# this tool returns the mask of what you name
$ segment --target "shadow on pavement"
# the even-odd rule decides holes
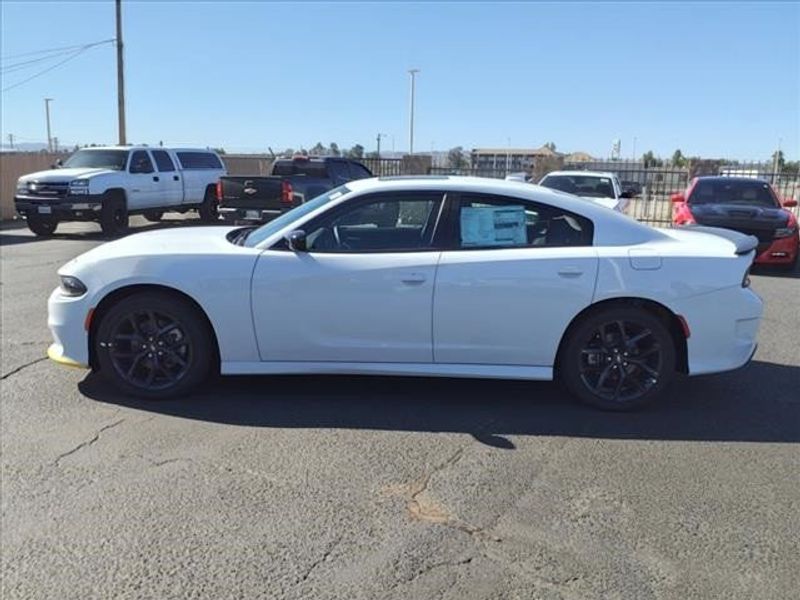
[[[728,374],[678,380],[660,403],[636,413],[604,413],[574,403],[555,383],[452,379],[322,376],[222,377],[200,393],[175,401],[143,401],[119,395],[96,375],[90,375],[78,385],[82,393],[93,400],[183,418],[239,426],[282,428],[328,428],[470,433],[482,443],[501,448],[514,449],[514,444],[503,435],[551,435],[612,439],[766,442],[800,443],[800,368],[755,361],[744,369]]]
[[[800,263],[798,263],[793,270],[787,271],[779,268],[762,265],[754,265],[751,269],[751,274],[757,276],[765,276],[783,278],[800,278]]]

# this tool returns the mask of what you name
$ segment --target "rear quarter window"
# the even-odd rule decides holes
[[[324,162],[312,161],[277,161],[274,165],[272,171],[272,176],[278,176],[285,177],[297,175],[304,175],[309,177],[322,178],[328,177],[327,167]]]
[[[215,154],[204,152],[189,152],[185,151],[176,153],[181,165],[184,170],[199,169],[214,169],[219,170],[223,169],[221,161]]]

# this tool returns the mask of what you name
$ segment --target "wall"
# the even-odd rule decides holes
[[[22,152],[5,152],[0,154],[0,219],[4,220],[13,218],[15,214],[13,199],[17,179],[23,175],[47,169],[59,158],[64,159],[70,154]],[[221,157],[231,175],[265,175],[269,174],[272,161],[268,155],[241,155],[229,154]]]

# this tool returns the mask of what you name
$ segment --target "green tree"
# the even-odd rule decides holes
[[[315,146],[313,146],[309,152],[311,155],[320,156],[328,154],[328,149],[319,142]]]
[[[673,166],[678,167],[683,167],[686,165],[687,159],[682,153],[680,149],[676,149],[672,156],[671,162]]]
[[[772,154],[771,160],[773,166],[777,166],[777,170],[782,171],[784,166],[786,162],[785,160],[785,156],[782,150],[778,150]]]
[[[642,155],[642,162],[645,168],[655,167],[662,166],[663,162],[660,159],[656,158],[652,151],[648,151]]]
[[[554,152],[556,151],[556,144],[552,141],[545,144],[544,143],[544,147]]]
[[[449,150],[447,154],[447,163],[449,168],[454,169],[461,169],[467,167],[467,161],[464,152],[463,147],[457,146]]]
[[[225,149],[220,147],[221,148],[215,148],[213,149],[217,154],[221,155],[225,155],[226,153]]]
[[[334,156],[341,156],[341,152],[337,143],[333,142],[331,142],[329,146],[329,150],[331,155]]]
[[[364,147],[360,144],[355,144],[351,149],[347,151],[346,156],[352,159],[362,159],[364,156]]]

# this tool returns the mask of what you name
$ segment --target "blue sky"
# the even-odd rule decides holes
[[[420,151],[453,147],[535,147],[552,140],[562,152],[581,150],[607,157],[615,137],[622,140],[622,156],[631,156],[635,136],[637,156],[649,149],[665,157],[679,147],[684,154],[761,160],[768,158],[780,142],[789,159],[800,156],[800,3],[554,3],[550,4],[450,3],[433,4],[381,3],[152,2],[123,0],[129,142],[211,145],[241,151],[306,147],[335,141],[345,148],[358,142],[373,150],[377,132],[388,134],[381,147],[400,151],[408,148],[408,67],[418,67],[415,150]],[[109,45],[93,48],[53,71],[2,94],[2,138],[13,132],[21,142],[46,140],[43,97],[52,97],[53,134],[66,143],[116,142],[116,94],[114,49]],[[3,67],[28,59],[5,58],[38,50],[93,42],[114,37],[113,1],[45,3],[2,1],[2,45]],[[37,72],[39,68],[2,74],[3,89]]]

